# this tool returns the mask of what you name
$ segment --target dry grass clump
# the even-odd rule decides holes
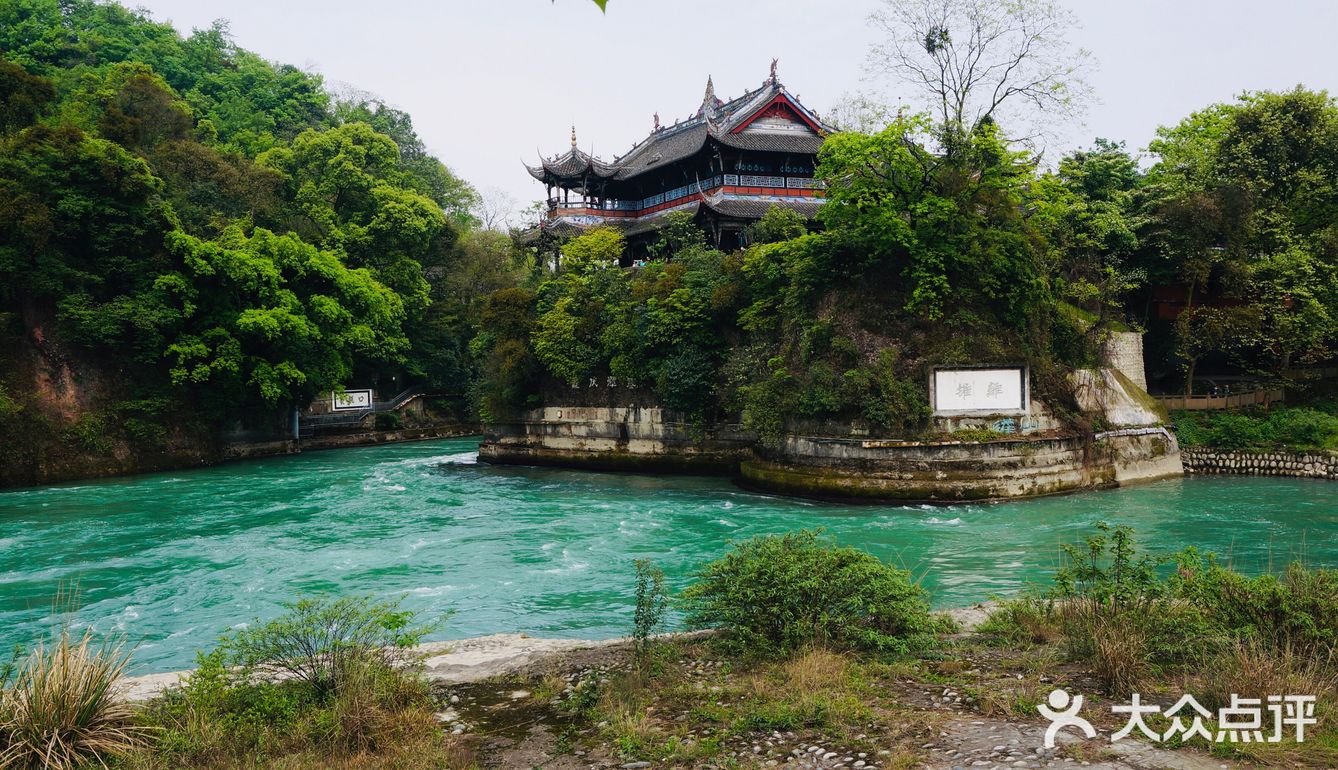
[[[1214,707],[1227,706],[1233,693],[1245,698],[1263,699],[1270,695],[1295,694],[1317,696],[1320,717],[1324,717],[1324,704],[1338,694],[1338,655],[1330,653],[1322,657],[1298,652],[1291,647],[1273,648],[1257,640],[1237,640],[1206,673],[1204,685],[1204,701]]]
[[[1026,596],[1017,599],[1000,603],[991,613],[977,631],[984,635],[999,638],[1012,644],[1025,645],[1048,645],[1059,641],[1063,635],[1056,616],[1054,604],[1038,597]]]
[[[1092,655],[1090,659],[1094,674],[1101,680],[1109,693],[1131,693],[1140,689],[1148,679],[1151,666],[1149,660],[1149,641],[1146,628],[1130,615],[1097,616],[1090,626]]]
[[[846,682],[850,665],[847,657],[823,648],[811,648],[788,661],[782,667],[787,689],[794,693],[812,692],[840,686]]]
[[[93,763],[104,765],[108,758],[126,755],[142,744],[148,729],[134,724],[134,710],[118,697],[117,686],[129,658],[120,647],[93,644],[91,631],[76,640],[66,629],[49,645],[39,643],[17,666],[14,682],[0,693],[0,768],[66,770]]]

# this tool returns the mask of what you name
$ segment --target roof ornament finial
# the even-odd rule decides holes
[[[777,83],[777,76],[778,58],[773,58],[771,61],[769,79],[772,84]]]
[[[716,120],[719,116],[720,108],[724,103],[716,96],[712,78],[709,74],[701,108],[697,114],[703,116],[709,121]]]
[[[653,130],[658,132],[661,128],[660,117],[657,111],[653,115]]]
[[[573,123],[571,130],[571,146],[574,150],[577,146],[577,140],[576,129]]]

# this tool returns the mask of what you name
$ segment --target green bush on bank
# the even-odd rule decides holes
[[[1277,449],[1305,451],[1322,450],[1338,450],[1338,416],[1332,408],[1290,407],[1277,407],[1269,409],[1255,409],[1239,411],[1202,412],[1176,411],[1173,416],[1181,446],[1187,448],[1201,447],[1230,450],[1263,451]]]
[[[890,567],[865,551],[835,545],[809,530],[778,535],[761,536],[737,544],[729,554],[702,567],[682,597],[690,627],[720,629],[725,646],[745,656],[770,657],[792,653],[807,646],[824,646],[838,649],[905,653],[923,642],[934,627],[923,590],[911,582],[908,572]]]
[[[1203,554],[1191,546],[1173,555],[1155,557],[1139,550],[1130,528],[1101,523],[1082,546],[1065,546],[1065,563],[1055,574],[1053,587],[1004,602],[980,630],[1018,644],[1061,642],[1071,658],[1089,664],[1111,693],[1128,694],[1162,673],[1216,671],[1209,689],[1255,697],[1269,687],[1284,687],[1301,680],[1321,689],[1331,689],[1338,672],[1338,571],[1308,568],[1297,562],[1280,573],[1249,577],[1224,566],[1213,553]]]
[[[329,767],[333,758],[367,754],[415,757],[406,767],[453,767],[455,750],[434,719],[435,703],[426,680],[419,675],[412,648],[427,630],[394,603],[356,597],[307,599],[291,604],[284,615],[222,639],[216,649],[198,656],[197,669],[179,686],[149,704],[141,717],[156,737],[151,748],[126,763],[132,768],[236,766],[283,757],[301,757],[294,767]]]

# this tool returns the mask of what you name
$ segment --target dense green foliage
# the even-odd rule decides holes
[[[184,423],[212,430],[243,417],[262,422],[333,388],[369,383],[386,389],[416,382],[455,396],[455,408],[463,410],[474,367],[468,348],[484,295],[511,283],[512,244],[499,233],[477,231],[469,211],[478,196],[424,148],[407,115],[369,98],[334,99],[316,75],[272,63],[233,45],[222,22],[183,38],[175,30],[119,5],[88,0],[5,0],[0,12],[0,306],[6,339],[33,338],[70,356],[90,376],[100,369],[115,373],[99,412],[85,416],[107,427],[100,451],[116,436],[155,444]],[[16,380],[1,383],[0,431],[9,436],[50,434],[38,412],[13,398],[25,388]],[[6,343],[8,371],[19,372],[21,346]]]
[[[689,626],[721,629],[724,642],[744,654],[762,656],[789,654],[809,645],[846,649],[905,652],[922,641],[933,628],[923,590],[911,583],[908,573],[888,566],[866,552],[825,542],[816,532],[802,531],[776,536],[765,536],[739,543],[726,556],[701,568],[683,595]]]
[[[1173,416],[1180,445],[1187,448],[1204,447],[1238,450],[1338,450],[1338,417],[1330,404],[1328,408],[1290,407],[1279,406],[1264,410],[1205,412],[1178,411]]]
[[[1274,656],[1282,677],[1327,671],[1322,680],[1333,683],[1333,655],[1338,641],[1338,572],[1291,563],[1279,573],[1248,577],[1223,564],[1215,554],[1202,554],[1191,546],[1176,554],[1152,556],[1139,549],[1130,528],[1101,523],[1084,544],[1065,546],[1065,564],[1056,572],[1052,588],[1005,602],[983,630],[1023,642],[1044,641],[1058,634],[1073,657],[1092,663],[1111,691],[1121,694],[1137,689],[1154,671],[1173,672],[1179,667],[1192,671],[1217,667],[1231,673],[1251,655]],[[1273,684],[1299,684],[1295,678],[1288,682],[1248,681],[1249,690],[1227,689],[1248,697]]]
[[[561,270],[544,278],[534,293],[514,288],[497,293],[484,314],[485,338],[476,347],[484,360],[487,413],[499,415],[525,404],[542,382],[540,371],[547,374],[554,387],[585,387],[591,378],[653,390],[662,405],[701,418],[712,411],[717,369],[726,354],[733,307],[741,282],[739,258],[706,248],[701,231],[679,214],[660,241],[666,258],[632,272],[619,269],[616,262],[623,249],[622,237],[609,228],[597,228],[565,244]]]
[[[1338,344],[1338,171],[1338,106],[1328,94],[1297,88],[1286,93],[1248,93],[1235,103],[1211,106],[1160,132],[1150,147],[1160,161],[1135,181],[1133,206],[1125,221],[1137,236],[1137,246],[1128,252],[1127,264],[1145,278],[1149,288],[1131,294],[1128,305],[1151,332],[1150,364],[1164,373],[1183,372],[1186,391],[1191,390],[1197,363],[1210,359],[1273,383],[1306,384],[1306,374],[1292,369],[1331,359]],[[1151,286],[1177,286],[1183,291],[1184,309],[1172,322],[1152,316]]]

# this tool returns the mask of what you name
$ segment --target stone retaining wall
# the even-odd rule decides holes
[[[1184,468],[1187,474],[1232,474],[1313,478],[1338,480],[1338,453],[1328,452],[1251,452],[1196,448],[1181,451]]]
[[[747,485],[769,491],[823,499],[946,503],[1031,497],[1114,486],[1178,476],[1182,473],[1175,437],[1160,429],[1137,429],[1103,436],[1089,443],[1078,436],[1028,437],[977,443],[932,443],[859,440],[824,437],[788,437],[778,451],[743,461],[740,478]]]
[[[1143,358],[1143,334],[1135,332],[1117,332],[1111,334],[1103,344],[1102,357],[1105,365],[1119,371],[1140,388],[1146,390],[1147,386]]]
[[[594,407],[565,405],[528,411],[515,419],[486,426],[479,452],[480,461],[499,464],[546,465],[604,470],[649,471],[672,471],[732,474],[757,438],[735,425],[719,425],[700,430],[676,413],[654,406]]]

